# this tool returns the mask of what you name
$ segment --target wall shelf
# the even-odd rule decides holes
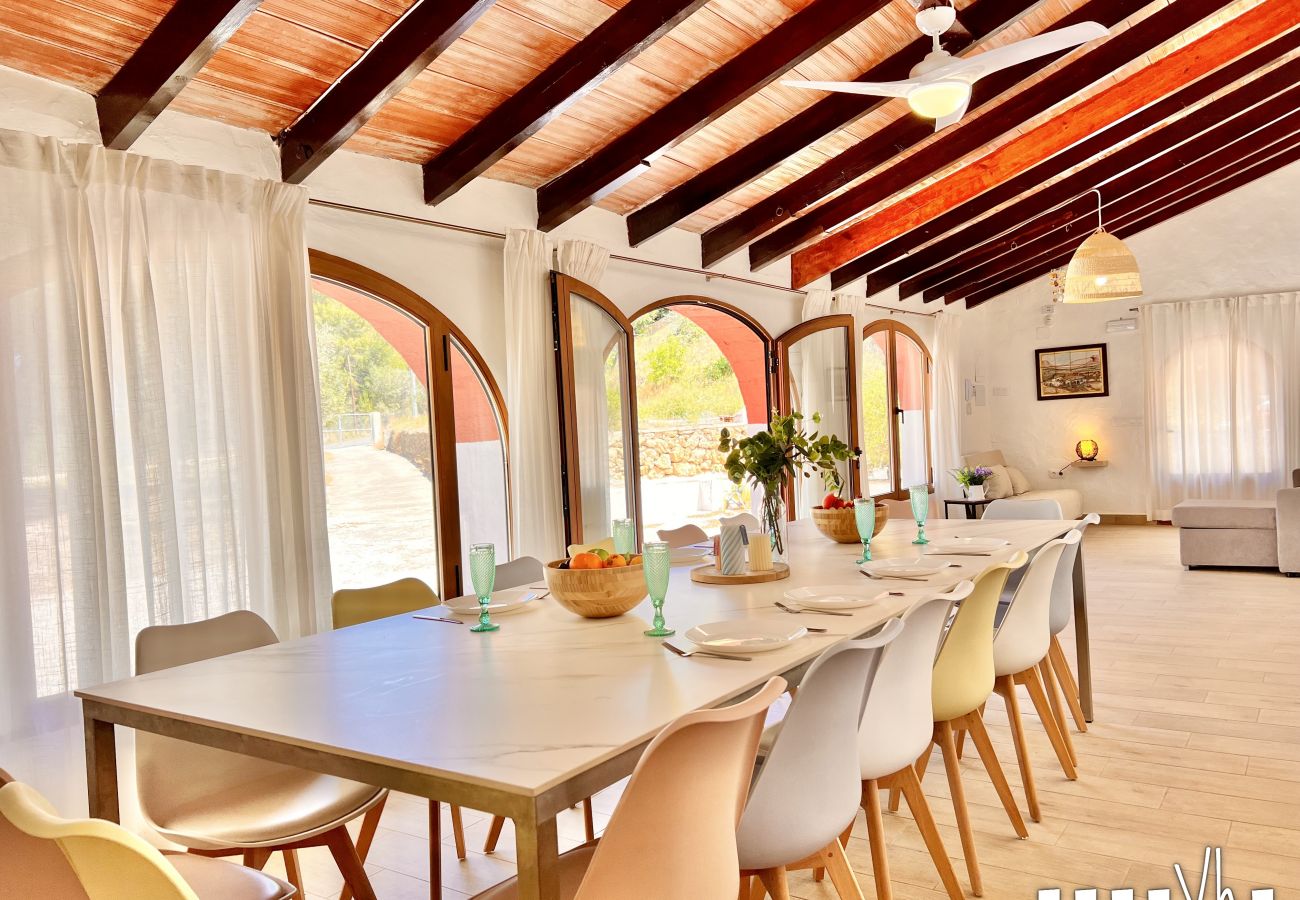
[[[1071,468],[1098,468],[1107,467],[1109,464],[1107,460],[1099,460],[1077,460],[1072,464]]]

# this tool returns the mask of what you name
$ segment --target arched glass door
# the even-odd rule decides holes
[[[766,427],[771,408],[769,366],[770,338],[766,331],[743,311],[707,297],[683,296],[662,300],[633,314],[641,504],[644,536],[653,540],[659,529],[695,524],[710,534],[717,533],[720,517],[758,511],[748,484],[734,485],[727,476],[717,447],[722,427],[741,435]]]
[[[851,446],[857,447],[858,386],[853,317],[846,315],[830,315],[804,322],[777,338],[777,376],[783,413],[800,412],[805,416],[805,424],[825,434],[834,434]],[[824,486],[820,478],[797,479],[790,498],[792,518],[808,517],[824,495]],[[846,462],[839,464],[847,497],[859,494],[858,466]],[[814,426],[811,421],[813,414],[820,415],[820,422]]]
[[[588,285],[559,273],[552,273],[558,387],[560,399],[561,455],[566,515],[566,539],[569,544],[592,542],[611,536],[613,519],[630,518],[639,523],[639,473],[636,427],[635,365],[630,351],[633,331],[631,323],[610,300]]]
[[[342,259],[313,251],[311,255],[316,354],[325,456],[327,520],[334,588],[374,586],[407,576],[421,578],[444,598],[465,592],[465,551],[472,542],[496,543],[500,559],[509,559],[505,427],[499,393],[481,358],[455,326],[431,305],[396,282]]]
[[[931,386],[931,357],[920,337],[910,328],[896,321],[882,320],[864,328],[861,349],[861,412],[863,431],[862,475],[871,496],[905,499],[909,488],[919,485],[934,486],[930,452]]]

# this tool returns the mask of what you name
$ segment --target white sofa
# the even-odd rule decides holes
[[[1014,495],[1011,499],[1024,500],[1049,499],[1055,500],[1060,504],[1064,517],[1068,519],[1079,519],[1083,513],[1083,502],[1081,493],[1077,489],[1067,488],[1059,489],[1034,489]],[[999,450],[993,450],[969,454],[963,457],[964,464],[969,467],[987,466],[1007,466],[1003,453]]]

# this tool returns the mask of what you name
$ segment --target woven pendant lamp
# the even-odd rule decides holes
[[[1130,299],[1141,296],[1142,290],[1139,268],[1135,257],[1120,239],[1105,231],[1101,223],[1101,193],[1094,190],[1098,197],[1098,229],[1080,245],[1070,262],[1066,273],[1063,303],[1086,303]]]

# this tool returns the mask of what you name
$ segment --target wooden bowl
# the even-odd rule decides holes
[[[643,568],[640,564],[617,568],[597,569],[561,569],[560,560],[548,563],[545,569],[545,579],[552,596],[568,611],[587,618],[605,618],[625,614],[637,606],[648,594]]]
[[[857,529],[853,508],[829,510],[817,505],[812,510],[813,521],[820,532],[827,537],[839,543],[861,543]],[[881,532],[888,519],[888,508],[878,501],[875,506],[875,523],[873,531],[873,538]]]

